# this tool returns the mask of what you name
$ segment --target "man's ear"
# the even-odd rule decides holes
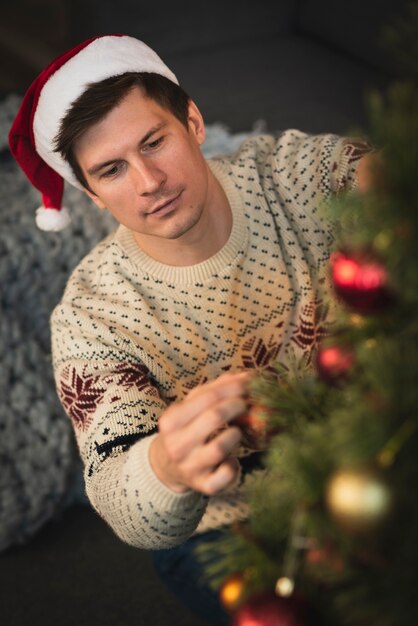
[[[84,192],[93,202],[99,209],[106,209],[105,205],[104,204],[96,194],[95,194],[91,191],[85,188],[83,190]]]
[[[201,113],[194,101],[189,100],[188,109],[188,120],[189,128],[196,138],[196,139],[200,146],[204,143],[206,134],[204,121]]]

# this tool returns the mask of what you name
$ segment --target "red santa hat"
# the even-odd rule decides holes
[[[36,78],[26,93],[9,134],[9,141],[11,152],[30,181],[42,193],[43,205],[37,209],[36,220],[37,225],[41,230],[54,231],[61,230],[69,224],[70,218],[69,212],[62,204],[64,180],[78,188],[83,189],[75,177],[70,165],[55,150],[55,141],[63,119],[71,106],[90,84],[128,72],[144,72],[161,74],[178,85],[177,79],[156,53],[144,43],[132,37],[124,35],[108,35],[92,38],[82,43],[58,57]]]

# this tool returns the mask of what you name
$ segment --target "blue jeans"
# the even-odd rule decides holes
[[[204,571],[194,552],[199,543],[216,541],[221,533],[216,530],[191,537],[187,542],[173,548],[155,551],[151,553],[155,568],[161,579],[174,594],[197,615],[208,623],[214,626],[227,626],[230,622],[230,617],[220,603],[217,592],[210,588],[204,578]]]

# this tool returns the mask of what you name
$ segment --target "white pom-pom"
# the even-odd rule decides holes
[[[40,206],[36,212],[36,224],[39,229],[45,231],[60,231],[66,228],[70,224],[71,220],[70,213],[66,207],[62,207],[61,210],[47,208]]]

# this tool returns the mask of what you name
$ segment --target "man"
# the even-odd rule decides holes
[[[43,193],[44,205],[37,213],[38,226],[51,230],[64,227],[70,217],[61,206],[63,179],[83,189],[98,207],[110,211],[121,225],[78,265],[51,319],[54,369],[59,396],[73,423],[85,469],[86,490],[91,503],[122,540],[141,548],[161,551],[163,566],[174,557],[176,570],[166,572],[167,578],[178,576],[185,566],[185,579],[177,581],[180,588],[197,576],[186,564],[191,561],[190,547],[200,538],[213,538],[215,530],[249,515],[241,490],[247,474],[261,466],[259,455],[243,445],[239,420],[248,410],[250,373],[297,357],[309,360],[326,322],[318,317],[322,281],[332,241],[330,228],[319,214],[319,205],[332,194],[356,188],[357,169],[361,163],[361,178],[368,162],[360,158],[372,148],[367,142],[330,135],[311,136],[293,129],[275,138],[268,135],[250,138],[233,156],[204,161],[200,148],[205,138],[204,122],[197,107],[178,85],[176,77],[145,44],[127,36],[104,36],[85,42],[50,65],[29,89],[10,134],[11,150],[34,185]],[[186,600],[207,617],[210,603],[193,588]],[[212,623],[222,623],[225,618],[213,604]]]

